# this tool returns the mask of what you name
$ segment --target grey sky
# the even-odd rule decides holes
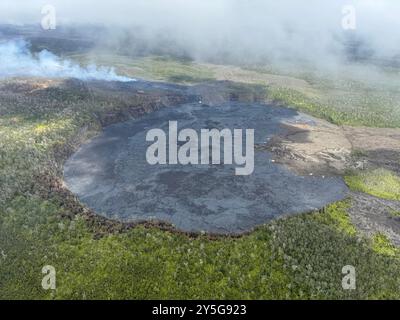
[[[164,34],[174,39],[177,44],[196,56],[202,57],[212,56],[227,50],[241,57],[263,55],[278,59],[284,56],[312,58],[323,58],[327,61],[338,54],[341,49],[337,37],[345,34],[341,26],[343,16],[342,9],[344,5],[354,5],[357,15],[357,27],[356,34],[366,39],[379,56],[392,56],[400,52],[400,1],[396,0],[224,0],[121,0],[105,1],[83,0],[0,0],[0,23],[40,23],[42,5],[51,4],[56,8],[58,21],[62,24],[73,24],[96,23],[111,26],[121,26],[127,28],[140,27],[148,37],[149,41],[155,41],[157,35]]]

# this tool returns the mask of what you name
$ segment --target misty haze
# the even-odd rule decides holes
[[[0,13],[0,299],[165,300],[231,300],[400,299],[400,3],[396,0],[250,0],[124,0],[106,1],[82,0],[1,0]],[[182,309],[155,304],[150,315],[186,316],[191,313],[188,303]],[[215,312],[234,315],[229,303],[221,302]],[[244,315],[251,305],[242,304],[236,309]],[[203,314],[208,316],[211,309],[204,307]]]

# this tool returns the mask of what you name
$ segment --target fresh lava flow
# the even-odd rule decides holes
[[[105,127],[102,134],[81,147],[66,163],[64,175],[67,186],[78,196],[81,201],[100,215],[125,222],[133,222],[154,220],[172,223],[177,229],[192,232],[206,232],[220,234],[242,233],[283,215],[297,214],[321,208],[330,203],[345,198],[348,190],[341,177],[299,176],[282,166],[271,161],[271,154],[263,148],[254,148],[254,169],[249,158],[246,165],[250,165],[251,175],[236,175],[236,169],[243,169],[245,166],[238,167],[236,161],[225,163],[224,147],[220,151],[220,161],[209,160],[206,164],[194,161],[167,163],[148,160],[146,156],[156,140],[147,136],[155,128],[167,134],[172,121],[177,133],[189,128],[201,136],[201,130],[216,130],[220,133],[227,128],[231,133],[240,128],[244,133],[247,129],[254,129],[254,145],[265,145],[274,134],[286,130],[282,122],[300,122],[313,125],[313,118],[296,112],[295,110],[268,105],[231,102],[214,107],[196,103],[162,109],[138,119]],[[178,138],[174,147],[178,153],[188,140]],[[193,150],[201,157],[200,143]],[[247,148],[243,138],[243,151]],[[163,147],[169,148],[167,141]],[[163,150],[168,154],[170,150]]]

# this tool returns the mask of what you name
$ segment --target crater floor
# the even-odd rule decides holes
[[[251,176],[235,176],[234,171],[235,165],[149,165],[146,160],[146,149],[153,142],[146,142],[146,132],[153,128],[159,128],[168,133],[168,121],[178,121],[178,129],[191,128],[198,132],[202,129],[255,129],[255,144],[264,146],[274,134],[284,134],[287,129],[281,123],[303,123],[313,127],[315,119],[290,109],[268,105],[231,102],[212,107],[200,104],[189,104],[177,107],[165,108],[138,119],[109,126],[97,137],[82,146],[65,164],[64,177],[68,188],[77,195],[82,202],[99,214],[110,218],[128,222],[154,219],[171,223],[183,231],[202,231],[221,234],[244,232],[280,216],[300,213],[320,208],[329,203],[343,199],[349,193],[341,177],[301,176],[272,161],[271,153],[265,148],[256,148],[255,157],[255,170]]]

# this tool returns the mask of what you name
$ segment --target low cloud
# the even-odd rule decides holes
[[[143,51],[183,53],[195,59],[245,62],[289,62],[308,61],[318,66],[341,63],[349,53],[365,53],[379,59],[389,59],[400,55],[400,2],[396,0],[255,0],[248,1],[238,0],[116,0],[112,1],[78,0],[2,0],[0,7],[0,22],[40,24],[41,8],[46,4],[52,4],[56,8],[58,24],[83,27],[87,24],[99,24],[109,29],[103,36],[101,44],[108,44],[117,50],[122,49],[133,53],[139,47]],[[356,30],[343,30],[342,23],[344,6],[353,6],[356,14]],[[355,43],[359,48],[353,49]]]

